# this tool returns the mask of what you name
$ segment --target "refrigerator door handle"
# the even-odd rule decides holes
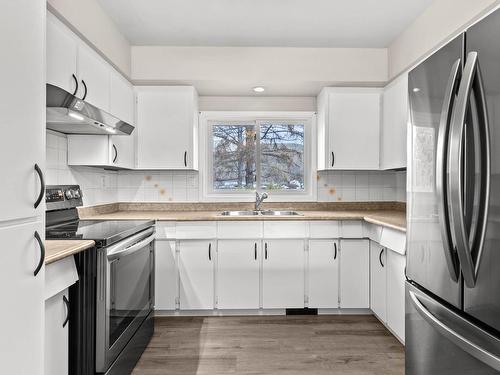
[[[447,165],[448,141],[450,125],[453,110],[454,98],[458,90],[461,77],[461,59],[457,59],[451,69],[446,89],[440,119],[437,144],[436,173],[436,192],[438,199],[438,213],[444,252],[448,270],[452,280],[457,282],[459,275],[459,268],[457,256],[454,250],[450,229],[449,221],[448,198],[447,192],[448,186],[447,175],[446,171]]]
[[[490,186],[490,145],[489,128],[487,116],[486,101],[477,52],[469,52],[458,94],[457,104],[453,111],[452,124],[450,132],[450,141],[448,159],[450,199],[450,217],[452,224],[457,251],[466,287],[473,288],[476,283],[485,240],[488,213]],[[474,94],[480,128],[481,173],[480,196],[479,200],[478,231],[476,237],[470,239],[465,227],[463,196],[463,179],[462,160],[464,156],[463,142],[467,117],[468,107],[472,93]]]
[[[429,297],[421,293],[416,288],[412,288],[408,291],[411,302],[422,318],[441,334],[463,350],[478,360],[500,372],[500,340],[474,325],[443,305]]]

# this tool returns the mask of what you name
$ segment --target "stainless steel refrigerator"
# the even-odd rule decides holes
[[[500,11],[496,11],[479,22],[428,58],[409,73],[410,120],[409,131],[407,264],[406,302],[406,375],[459,375],[464,374],[485,375],[500,373]]]

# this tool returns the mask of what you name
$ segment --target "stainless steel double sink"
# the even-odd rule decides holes
[[[265,216],[300,216],[301,214],[300,213],[296,211],[280,210],[265,210],[259,211],[253,210],[249,210],[247,211],[224,211],[219,215],[224,216],[256,216],[260,215]]]

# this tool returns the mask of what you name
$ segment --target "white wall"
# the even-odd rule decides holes
[[[65,22],[71,29],[82,37],[119,70],[126,76],[130,76],[131,70],[131,57],[130,45],[127,39],[120,33],[112,20],[103,10],[96,0],[47,0],[47,8]]]
[[[387,49],[308,48],[240,47],[174,47],[152,46],[132,46],[132,80],[138,84],[190,84],[195,86],[201,95],[249,95],[253,86],[264,85],[268,88],[266,95],[279,96],[316,96],[323,86],[336,85],[371,85],[380,86],[387,81]]]
[[[404,32],[389,45],[388,52],[389,78],[391,79],[411,67],[424,57],[445,43],[487,12],[500,4],[500,0],[435,0],[424,13],[419,16]]]
[[[291,97],[249,96],[199,96],[199,111],[261,111],[317,111],[316,101],[316,97]]]

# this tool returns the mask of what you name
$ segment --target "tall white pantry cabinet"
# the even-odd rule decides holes
[[[44,278],[43,245],[45,228],[44,221],[45,210],[43,184],[43,173],[45,165],[45,22],[46,2],[41,0],[17,0],[3,2],[0,17],[2,28],[0,35],[0,46],[4,53],[1,60],[0,79],[0,127],[2,134],[0,138],[0,169],[2,173],[2,181],[0,199],[0,263],[2,267],[0,274],[0,284],[3,307],[0,311],[0,374],[19,374],[42,375],[44,367],[43,337],[44,323]]]

